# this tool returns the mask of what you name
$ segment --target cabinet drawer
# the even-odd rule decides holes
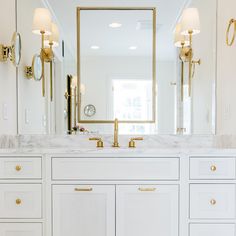
[[[0,218],[41,218],[41,199],[42,201],[41,194],[42,196],[41,189],[41,184],[0,184]]]
[[[61,179],[62,180],[129,180],[177,180],[179,177],[179,158],[53,158],[52,165],[52,178],[55,180]]]
[[[197,219],[230,219],[235,218],[235,184],[190,184],[190,218]]]
[[[42,236],[42,227],[41,223],[0,223],[0,236]]]
[[[5,179],[40,179],[41,177],[41,158],[22,158],[20,157],[16,158],[10,157],[6,157],[8,158],[0,158],[0,178]]]
[[[235,179],[235,168],[236,170],[235,158],[190,158],[190,179]]]
[[[217,236],[235,236],[235,224],[190,224],[190,236],[210,236],[208,235]]]

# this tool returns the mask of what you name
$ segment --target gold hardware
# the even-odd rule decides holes
[[[21,199],[16,199],[16,204],[19,205],[22,203]]]
[[[142,192],[151,192],[156,191],[156,188],[144,188],[140,187],[138,190]]]
[[[90,141],[97,141],[97,148],[103,148],[104,146],[104,144],[101,138],[93,137],[95,138],[89,138]]]
[[[10,46],[6,46],[2,44],[0,44],[0,60],[1,62],[5,62],[9,59],[16,67],[19,65],[21,57],[21,37],[19,33],[15,32],[14,33],[12,37],[11,44]],[[16,43],[18,43],[17,46],[16,48]],[[16,49],[18,49],[17,53],[16,50]]]
[[[131,138],[129,142],[129,148],[135,148],[136,146],[135,140],[136,141],[143,140],[143,137],[134,137],[136,138]]]
[[[210,202],[211,205],[216,205],[216,200],[215,199],[211,199]]]
[[[93,188],[76,188],[73,190],[80,192],[89,192],[93,191]]]
[[[119,130],[118,127],[118,119],[116,118],[114,122],[114,141],[112,147],[114,147],[119,148],[118,135]]]
[[[21,171],[22,167],[19,165],[18,164],[15,168],[16,171]]]
[[[186,131],[186,128],[177,128],[176,130],[177,134],[182,134],[186,133],[187,129]]]
[[[226,33],[226,43],[228,46],[232,46],[235,40],[236,34],[236,20],[234,19],[230,19]],[[234,24],[234,31],[231,41],[229,41],[229,35],[230,29],[233,24]]]
[[[216,166],[214,165],[211,166],[211,171],[214,172],[217,170]]]
[[[120,11],[124,10],[126,11],[147,10],[152,12],[152,20],[153,24],[152,31],[152,87],[152,118],[149,120],[120,120],[119,123],[134,124],[141,124],[139,123],[145,124],[156,123],[156,100],[157,94],[156,89],[157,91],[156,74],[156,39],[157,21],[156,23],[157,15],[157,9],[154,7],[77,7],[77,72],[78,70],[77,79],[77,93],[79,96],[81,84],[81,47],[81,42],[80,38],[81,34],[81,11],[94,10],[102,11],[109,10]],[[82,113],[83,111],[81,97],[78,97],[77,107],[78,109],[77,115],[78,117],[78,123],[83,124],[83,123],[88,124],[98,124],[96,123],[105,124],[112,124],[115,122],[112,120],[86,120],[82,118]]]
[[[32,66],[25,66],[25,77],[28,79],[32,79],[33,77],[33,73]]]

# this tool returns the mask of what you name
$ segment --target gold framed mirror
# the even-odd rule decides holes
[[[114,119],[118,118],[120,123],[156,123],[156,34],[156,8],[147,7],[79,7],[77,9],[77,78],[78,82],[77,91],[77,95],[78,123],[103,124],[110,123],[114,123]],[[93,106],[96,111],[93,116],[88,116],[84,113],[85,109],[88,105]]]

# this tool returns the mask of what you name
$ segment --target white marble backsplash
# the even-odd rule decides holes
[[[16,135],[18,136],[10,135],[2,135],[0,138],[0,149],[25,149],[29,148],[46,149],[54,149],[67,148],[80,149],[93,148],[97,145],[95,141],[89,141],[89,135]],[[141,148],[163,149],[168,148],[236,148],[236,136],[231,136],[227,135],[223,136],[205,135],[188,135],[184,136],[172,135],[149,135],[144,137],[144,141],[137,141],[137,146]],[[105,147],[109,147],[112,145],[113,137],[112,135],[99,135],[104,141]],[[119,140],[121,147],[127,147],[130,136],[120,135]]]

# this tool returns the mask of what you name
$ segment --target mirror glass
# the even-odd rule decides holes
[[[18,66],[20,62],[21,58],[21,37],[19,33],[15,32],[12,39],[12,44],[11,42],[12,46],[11,47],[13,59],[12,61],[15,66]]]
[[[79,61],[78,65],[80,90],[79,111],[79,123],[83,121],[89,123],[89,121],[98,123],[111,122],[116,118],[121,122],[154,122],[155,95],[153,93],[153,88],[155,88],[156,81],[153,77],[153,70],[155,70],[153,63],[154,51],[153,44],[155,41],[153,29],[155,23],[153,20],[155,14],[155,10],[149,9],[110,9],[106,10],[97,8],[93,9],[86,8],[78,9],[79,13],[78,25],[79,31],[78,45],[79,49],[78,53]],[[92,112],[88,116],[85,112],[95,107],[96,113]]]
[[[41,80],[42,76],[42,62],[41,58],[39,54],[35,54],[37,55],[34,55],[32,65],[33,78],[37,81]]]
[[[70,0],[48,0],[47,5],[51,11],[53,21],[58,25],[60,33],[59,46],[53,49],[54,56],[51,70],[50,63],[45,62],[45,97],[42,96],[42,80],[38,82],[26,79],[24,71],[26,66],[31,66],[33,55],[41,53],[41,37],[32,33],[33,16],[35,8],[46,7],[40,0],[20,0],[17,5],[17,29],[22,39],[22,51],[21,60],[18,71],[18,122],[19,134],[67,134],[69,125],[71,130],[76,127],[82,128],[77,134],[84,134],[83,130],[93,133],[113,133],[113,124],[98,123],[97,121],[112,121],[116,117],[129,123],[120,123],[120,134],[215,134],[216,68],[217,0],[193,0],[137,1],[133,0],[121,1],[116,0],[104,1]],[[189,95],[189,70],[188,61],[184,60],[183,71],[180,58],[181,48],[176,47],[174,41],[174,34],[177,23],[181,21],[181,16],[185,8],[198,8],[200,23],[200,33],[192,36],[192,47],[194,66],[192,66],[191,93]],[[156,30],[156,60],[153,66],[153,12],[148,10],[112,11],[108,8],[131,7],[138,8],[157,8],[155,32]],[[77,13],[77,7],[84,8],[94,8],[94,10],[80,10],[80,30],[78,36]],[[155,123],[142,123],[139,121],[152,121],[155,112]],[[68,77],[72,78],[69,85],[70,96],[65,96],[68,92]],[[153,84],[156,84],[156,98],[153,94]],[[109,9],[103,10],[96,10],[105,6]],[[152,73],[156,67],[155,80]],[[197,63],[200,58],[201,64]]]

